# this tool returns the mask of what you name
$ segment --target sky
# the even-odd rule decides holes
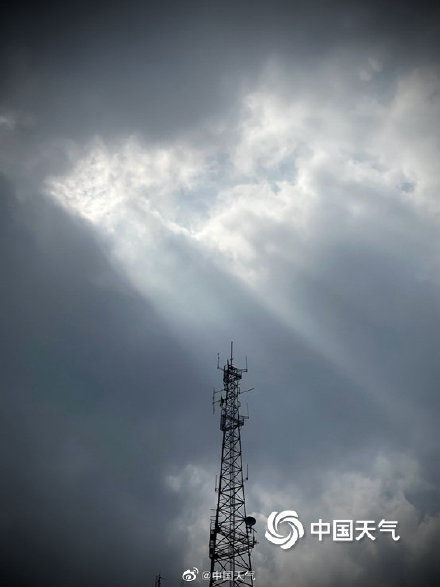
[[[256,389],[246,397],[250,416],[242,432],[244,463],[250,467],[246,489],[247,512],[258,520],[253,562],[258,587],[382,587],[439,584],[440,494],[439,448],[440,226],[439,178],[440,120],[439,10],[426,3],[305,1],[127,2],[3,3],[0,111],[2,425],[2,569],[5,585],[111,586],[151,586],[160,571],[167,586],[179,586],[185,568],[209,569],[208,536],[221,443],[218,414],[212,416],[212,388],[222,386],[216,353],[224,362],[233,339],[237,365],[250,364],[243,385]],[[319,542],[307,529],[317,519],[398,520],[400,541],[385,534],[351,543]],[[285,552],[263,538],[269,513],[294,509],[306,527],[306,536],[292,549]]]

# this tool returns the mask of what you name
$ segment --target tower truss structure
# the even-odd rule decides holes
[[[210,587],[222,585],[230,587],[255,585],[252,569],[251,551],[256,543],[254,530],[255,518],[246,515],[246,510],[242,459],[241,430],[248,416],[241,413],[240,395],[250,390],[241,391],[240,384],[243,375],[247,370],[247,361],[246,368],[237,368],[233,362],[233,347],[231,342],[231,356],[223,367],[217,366],[223,373],[223,390],[214,390],[213,399],[213,406],[220,405],[220,429],[222,433],[221,463],[217,491],[218,497],[215,515],[211,519],[209,549],[209,555],[211,560]]]

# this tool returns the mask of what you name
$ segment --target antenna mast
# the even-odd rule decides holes
[[[231,341],[231,356],[222,368],[218,367],[223,373],[223,390],[214,391],[213,405],[220,404],[220,429],[223,433],[220,472],[217,488],[218,497],[215,516],[211,520],[209,550],[211,562],[210,587],[222,585],[232,587],[254,585],[254,575],[251,562],[251,550],[256,543],[254,526],[255,518],[246,515],[242,461],[241,434],[240,430],[248,416],[241,414],[239,397],[241,393],[240,386],[242,375],[248,368],[237,368],[233,363],[233,345]],[[215,393],[220,393],[220,399],[215,399]]]

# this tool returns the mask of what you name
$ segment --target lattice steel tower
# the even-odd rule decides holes
[[[220,407],[220,428],[223,433],[220,474],[217,488],[218,496],[216,513],[211,519],[209,553],[211,564],[210,587],[225,585],[230,587],[254,585],[251,558],[251,550],[256,543],[254,530],[255,518],[246,515],[241,440],[241,428],[248,416],[241,414],[239,396],[249,390],[240,391],[240,382],[243,374],[248,368],[237,368],[233,363],[233,346],[231,342],[231,355],[224,367],[216,366],[223,371],[223,390],[213,390],[213,409],[217,403]],[[215,394],[220,394],[219,399]]]

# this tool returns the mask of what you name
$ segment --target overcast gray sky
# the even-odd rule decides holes
[[[430,586],[439,583],[440,494],[439,489],[440,274],[439,131],[440,110],[439,11],[422,2],[95,2],[3,4],[0,115],[2,416],[3,420],[2,554],[7,585],[148,586],[160,570],[169,586],[178,585],[184,568],[208,569],[209,509],[215,507],[214,478],[218,471],[221,435],[210,405],[213,385],[220,386],[216,353],[226,356],[232,338],[238,361],[250,360],[245,385],[257,387],[248,399],[251,418],[243,430],[243,447],[250,474],[246,489],[248,511],[257,518],[258,544],[253,554],[258,587]],[[343,545],[307,536],[287,553],[264,540],[264,526],[270,511],[295,509],[306,525],[318,519],[399,520],[399,542],[385,536]]]

